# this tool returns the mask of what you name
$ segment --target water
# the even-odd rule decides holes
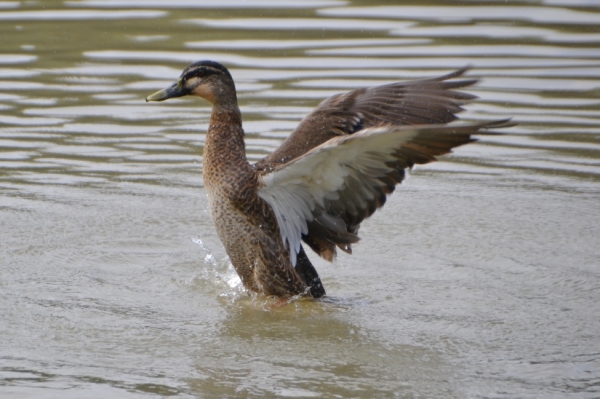
[[[42,1],[0,1],[0,395],[4,398],[270,397],[417,398],[600,398],[600,6],[593,0],[495,1],[460,3],[430,1],[400,6],[385,2],[325,0],[282,2],[259,1]],[[280,309],[267,299],[252,299],[243,293],[208,216],[201,176],[202,148],[210,110],[207,103],[192,98],[147,105],[143,98],[173,81],[188,62],[213,58],[229,67],[238,85],[250,159],[256,160],[273,150],[307,112],[329,95],[359,87],[438,75],[472,63],[471,76],[483,79],[470,91],[480,97],[462,117],[469,121],[514,117],[521,125],[458,150],[442,162],[415,169],[408,180],[361,229],[362,242],[331,265],[312,256],[329,295],[322,301],[301,300]]]

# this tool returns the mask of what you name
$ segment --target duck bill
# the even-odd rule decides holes
[[[163,101],[171,98],[175,98],[184,96],[188,93],[184,89],[181,79],[180,79],[168,88],[158,91],[152,94],[146,98],[146,102],[155,101]]]

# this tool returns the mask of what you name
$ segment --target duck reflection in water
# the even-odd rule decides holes
[[[476,96],[454,90],[475,84],[475,79],[458,79],[466,72],[467,68],[436,78],[371,87],[332,96],[319,104],[274,152],[254,164],[247,162],[241,114],[238,105],[235,84],[229,71],[222,64],[212,61],[200,61],[186,67],[178,80],[170,86],[147,97],[146,101],[160,101],[190,95],[202,97],[212,103],[212,111],[203,154],[203,175],[210,211],[219,237],[245,288],[255,293],[286,298],[304,294],[317,298],[326,295],[318,274],[305,253],[303,243],[327,260],[332,262],[338,249],[350,254],[353,245],[359,241],[358,233],[361,222],[385,204],[386,198],[405,177],[407,168],[435,161],[437,156],[449,153],[452,148],[474,141],[472,135],[481,134],[482,129],[510,126],[509,120],[464,124],[452,124],[465,103]]]

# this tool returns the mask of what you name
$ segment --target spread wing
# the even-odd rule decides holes
[[[355,90],[347,93],[335,95],[325,100],[310,114],[305,117],[293,133],[272,153],[253,166],[260,171],[269,171],[276,167],[300,156],[332,138],[352,134],[361,130],[379,126],[398,126],[438,124],[448,123],[458,118],[455,114],[463,110],[462,105],[477,96],[453,90],[474,84],[477,80],[450,80],[463,75],[469,68],[465,67],[455,72],[436,78],[407,82],[403,82]]]
[[[303,155],[260,176],[258,193],[272,208],[276,216],[283,242],[289,246],[291,262],[295,265],[302,239],[323,257],[331,261],[335,255],[336,247],[350,253],[350,245],[358,241],[357,233],[360,223],[385,203],[386,198],[404,178],[406,168],[435,161],[437,156],[450,152],[452,148],[474,141],[470,136],[485,128],[510,126],[507,120],[493,122],[461,125],[435,125],[398,127],[392,126],[366,129],[353,134],[333,138]]]

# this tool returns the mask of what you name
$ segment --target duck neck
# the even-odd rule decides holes
[[[244,132],[242,126],[241,114],[237,104],[233,104],[223,105],[216,103],[213,107],[205,144],[203,158],[203,169],[206,171],[217,168],[221,173],[228,169],[238,169],[249,165],[246,158],[244,138]]]

